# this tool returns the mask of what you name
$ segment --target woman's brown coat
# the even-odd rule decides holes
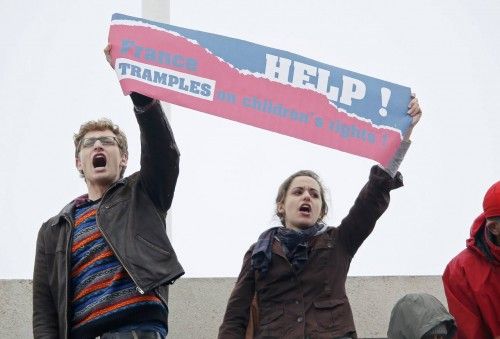
[[[245,255],[242,269],[228,303],[224,319],[219,331],[219,339],[244,339],[249,324],[250,310],[253,298],[257,295],[258,319],[252,319],[254,331],[254,338],[278,338],[297,339],[301,338],[329,339],[346,335],[356,338],[355,328],[351,309],[345,290],[345,283],[351,260],[359,247],[373,229],[377,220],[387,208],[390,200],[389,191],[402,185],[400,173],[394,179],[378,166],[374,166],[371,171],[369,180],[358,195],[354,205],[338,227],[330,227],[324,232],[312,238],[309,244],[308,262],[299,272],[295,271],[286,257],[279,241],[275,238],[272,249],[272,257],[268,273],[262,277],[251,268],[251,257],[254,246],[253,244]]]

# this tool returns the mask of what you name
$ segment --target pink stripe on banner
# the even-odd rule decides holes
[[[134,91],[172,103],[228,119],[268,130],[375,160],[386,166],[401,143],[401,137],[399,131],[374,126],[370,123],[339,111],[330,103],[325,95],[308,89],[298,88],[253,75],[242,73],[206,50],[201,46],[180,36],[156,29],[141,26],[111,25],[109,40],[112,45],[112,59],[119,59],[116,66],[122,88],[125,94]],[[187,79],[191,76],[196,77],[198,82],[211,82],[211,95],[206,97],[198,96],[176,85],[163,87],[151,81],[141,73],[123,75],[119,66],[120,62],[128,62],[137,66],[143,71],[146,63],[151,65],[151,71],[156,69],[167,74],[175,74],[179,78],[183,76]],[[167,50],[196,60],[197,64],[195,72],[184,67],[161,64],[156,61],[146,61],[133,55],[132,51],[121,55],[120,48],[123,40],[133,40],[139,45],[158,50]]]

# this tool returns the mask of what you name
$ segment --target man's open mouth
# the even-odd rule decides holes
[[[106,158],[104,154],[97,154],[93,157],[92,162],[94,168],[105,167],[107,162]]]

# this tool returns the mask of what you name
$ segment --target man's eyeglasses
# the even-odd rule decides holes
[[[93,147],[96,141],[100,141],[100,143],[104,146],[112,146],[117,145],[117,141],[116,137],[112,136],[103,136],[99,137],[94,137],[86,138],[82,139],[81,143],[81,147],[84,148],[88,148]]]

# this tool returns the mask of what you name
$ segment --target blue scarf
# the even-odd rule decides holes
[[[308,260],[308,242],[313,237],[321,230],[323,226],[319,224],[315,224],[315,225],[304,230],[298,231],[283,227],[274,227],[267,230],[260,235],[252,253],[251,263],[254,270],[259,272],[261,275],[265,275],[268,271],[272,255],[272,244],[275,237],[282,243],[284,251],[288,260],[296,271],[300,271]]]

